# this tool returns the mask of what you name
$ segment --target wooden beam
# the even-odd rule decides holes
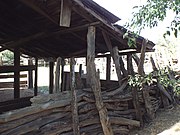
[[[105,135],[113,135],[113,133],[110,121],[109,120],[108,113],[107,115],[107,110],[104,105],[103,102],[101,93],[101,89],[99,76],[96,72],[96,69],[94,61],[95,59],[95,35],[96,31],[95,27],[92,26],[88,28],[87,41],[87,60],[87,71],[88,83],[90,87],[91,87],[93,91],[95,96],[96,106],[99,113],[100,120],[101,124],[104,134]]]
[[[54,80],[54,62],[49,62],[49,77],[50,75],[49,82],[49,94],[53,94]]]
[[[71,87],[72,100],[71,104],[72,110],[72,123],[73,131],[74,135],[80,135],[79,122],[78,112],[77,97],[75,89],[75,60],[76,59],[72,58],[70,60],[70,77],[71,81],[69,82],[71,82],[70,89]]]
[[[6,73],[13,72],[17,70],[19,70],[13,66],[0,66],[0,73]],[[35,66],[33,65],[29,65],[31,66],[20,66],[19,69],[21,71],[26,71],[35,70]]]
[[[34,96],[37,96],[38,92],[38,59],[36,57],[35,62],[35,74],[34,78],[35,76],[34,81]]]
[[[94,22],[92,23],[87,24],[79,26],[78,26],[71,28],[70,28],[63,30],[59,30],[61,31],[46,33],[48,32],[40,32],[36,34],[34,34],[30,36],[23,38],[20,39],[10,43],[4,44],[3,45],[4,47],[9,48],[19,47],[25,44],[26,43],[27,43],[34,40],[41,39],[49,37],[51,37],[63,34],[70,33],[83,30],[83,29],[87,29],[90,26],[97,26],[101,24],[100,22]]]
[[[60,19],[60,26],[66,27],[70,27],[71,19],[71,8],[69,3],[68,0],[61,0],[61,4]]]
[[[111,43],[111,41],[108,35],[103,31],[102,32],[106,45],[110,52],[112,57],[115,64],[116,70],[117,75],[119,84],[121,87],[121,81],[123,77],[122,78],[121,69],[119,63],[119,56],[118,47],[113,47]]]
[[[39,7],[32,2],[33,1],[27,0],[18,0],[21,2],[32,9],[38,13],[43,16],[50,21],[55,24],[58,24],[58,22],[56,22],[54,18],[52,18],[49,14],[44,11]]]
[[[14,98],[17,99],[15,98],[20,98],[20,52],[19,48],[16,48],[14,51],[14,69],[15,67],[14,76]]]
[[[65,82],[64,75],[64,69],[65,63],[64,58],[62,58],[61,63],[61,93],[64,89],[64,82],[65,84],[64,80]]]
[[[134,72],[132,60],[132,54],[127,54],[127,67],[128,75],[134,75]]]

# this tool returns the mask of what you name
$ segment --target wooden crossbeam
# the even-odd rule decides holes
[[[35,34],[32,35],[21,39],[15,41],[10,43],[5,44],[3,45],[7,48],[10,48],[19,47],[33,40],[44,39],[42,38],[52,37],[58,35],[69,33],[84,30],[82,29],[87,29],[87,27],[92,26],[97,26],[101,24],[100,22],[92,22],[94,23],[89,23],[84,25],[71,28],[65,29],[66,30],[62,30],[55,32],[48,33],[46,32],[42,32]]]

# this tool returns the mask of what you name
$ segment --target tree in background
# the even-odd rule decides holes
[[[178,32],[180,31],[180,0],[147,0],[147,3],[144,5],[139,6],[135,6],[134,9],[132,20],[128,23],[127,27],[133,30],[137,29],[138,34],[140,33],[142,29],[143,29],[146,27],[152,28],[153,27],[158,26],[158,22],[164,20],[166,16],[168,11],[173,11],[174,13],[174,18],[171,22],[171,25],[167,27],[167,31],[164,36],[168,34],[169,35],[174,32],[174,36],[177,38],[179,34]]]

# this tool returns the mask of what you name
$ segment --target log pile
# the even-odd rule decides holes
[[[58,134],[63,135],[69,135],[73,134],[72,124],[71,105],[72,96],[70,91],[66,91],[58,94],[52,94],[44,96],[37,96],[31,99],[32,105],[29,107],[5,113],[0,116],[0,134],[3,135],[11,134],[12,135],[28,134],[30,135],[34,134],[39,135],[45,134],[50,135]],[[103,102],[108,111],[108,114],[114,134],[128,134],[129,130],[133,127],[140,127],[140,122],[136,120],[135,112],[136,113],[134,108],[130,105],[132,101],[132,97],[130,93],[124,95],[118,94],[114,96],[108,96],[111,92],[102,92]],[[78,108],[79,120],[80,133],[84,135],[90,135],[103,134],[102,128],[100,122],[98,111],[95,104],[95,99],[93,93],[91,89],[84,89],[76,91],[77,95]]]

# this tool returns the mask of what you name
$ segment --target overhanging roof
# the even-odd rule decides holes
[[[105,44],[103,37],[102,32],[103,31],[109,35],[111,41],[113,46],[118,46],[119,50],[130,49],[130,48],[127,44],[127,39],[123,39],[124,30],[121,26],[117,26],[113,25],[116,21],[120,20],[120,19],[91,0],[69,0],[72,6],[71,25],[69,28],[61,27],[59,25],[59,18],[61,6],[60,5],[60,0],[5,0],[0,2],[0,44],[5,48],[11,49],[19,47],[23,53],[36,57],[55,57],[62,56],[60,57],[82,56],[86,56],[87,43],[86,39],[88,26],[93,25],[97,27],[96,34],[96,53],[105,53],[109,51]],[[143,39],[142,37],[138,37],[137,42],[137,48],[131,46],[131,50],[132,49],[136,49],[139,53]],[[148,42],[148,46],[147,51],[151,51],[154,46],[153,42]]]

